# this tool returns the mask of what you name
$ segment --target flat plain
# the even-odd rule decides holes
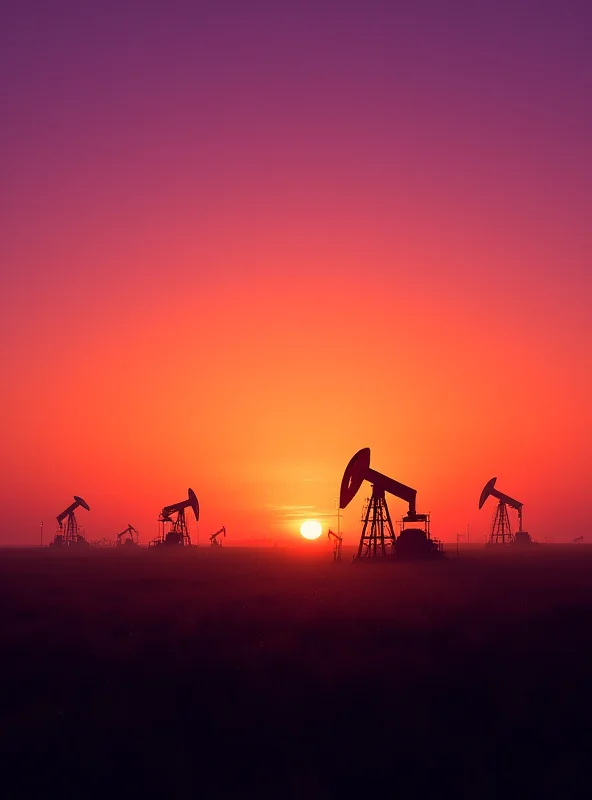
[[[543,545],[523,551],[474,547],[435,564],[351,563],[351,551],[336,565],[328,550],[213,548],[168,552],[120,548],[61,553],[38,549],[0,549],[1,745],[4,781],[17,777],[15,796],[103,796],[332,798],[375,794],[423,796],[430,790],[474,797],[571,795],[586,778],[592,714],[592,547]]]

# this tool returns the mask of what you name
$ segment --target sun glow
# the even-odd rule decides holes
[[[302,536],[306,539],[312,540],[316,539],[320,537],[322,533],[322,527],[321,523],[316,520],[307,520],[302,523],[300,528],[300,532]]]

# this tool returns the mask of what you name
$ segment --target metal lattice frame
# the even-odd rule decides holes
[[[391,556],[395,554],[395,534],[390,514],[386,500],[384,490],[380,490],[373,486],[373,491],[368,503],[362,520],[363,524],[357,558]]]
[[[170,533],[180,535],[183,546],[191,546],[191,540],[190,535],[185,515],[185,508],[180,508],[176,513],[176,519],[161,515],[159,522],[161,523],[162,527],[160,535],[160,541],[164,543],[167,536],[167,532],[166,528],[167,524],[171,524]]]
[[[510,522],[506,503],[500,500],[495,511],[490,538],[490,544],[510,544],[514,542],[514,536],[511,530]]]
[[[176,519],[173,524],[173,532],[177,533],[181,535],[184,546],[191,546],[191,540],[186,520],[185,519],[185,509],[181,508],[178,513]]]
[[[66,525],[64,536],[64,543],[67,545],[77,544],[79,539],[79,533],[78,524],[76,520],[74,512],[70,512],[68,515]]]

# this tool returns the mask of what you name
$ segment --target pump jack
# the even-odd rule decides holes
[[[342,479],[339,505],[341,509],[347,507],[365,480],[372,484],[372,494],[368,501],[362,518],[363,526],[357,555],[357,559],[395,556],[399,560],[439,557],[442,555],[442,544],[437,540],[432,538],[429,529],[429,515],[416,512],[416,490],[370,468],[370,448],[363,448],[354,455],[347,466]],[[386,492],[408,502],[408,512],[403,518],[403,527],[397,540],[385,496]],[[413,527],[405,528],[404,523],[411,523]]]
[[[74,513],[76,509],[80,507],[90,512],[90,506],[80,496],[74,496],[74,502],[56,517],[59,526],[59,530],[56,534],[52,543],[53,546],[88,546],[88,543],[80,530]],[[67,523],[64,531],[64,519]]]
[[[193,512],[196,522],[199,522],[199,504],[194,491],[189,487],[187,499],[164,507],[159,517],[160,532],[159,537],[149,542],[149,547],[158,546],[191,546],[191,540],[187,523],[185,516],[185,509],[190,508]]]
[[[138,541],[139,537],[138,531],[130,524],[128,524],[128,527],[123,531],[117,534],[116,543],[117,546],[129,546],[138,545]]]
[[[218,541],[218,537],[221,533],[225,539],[226,535],[226,530],[224,525],[223,527],[214,533],[210,535],[210,545],[216,547],[222,547],[222,542]]]
[[[343,536],[334,532],[330,528],[327,535],[329,540],[333,539],[334,548],[333,553],[334,561],[341,561],[342,555],[342,542]]]
[[[495,488],[497,478],[495,477],[489,480],[482,491],[479,502],[479,509],[481,509],[488,497],[492,496],[498,500],[489,538],[489,544],[516,544],[521,545],[534,543],[529,533],[523,530],[522,525],[523,503],[504,493]],[[518,515],[518,529],[515,534],[512,532],[507,508],[508,506],[516,510]]]

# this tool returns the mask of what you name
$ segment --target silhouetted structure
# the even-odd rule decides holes
[[[158,521],[161,527],[159,538],[150,541],[149,546],[191,546],[191,540],[185,516],[185,508],[192,508],[196,521],[199,521],[199,504],[194,491],[190,487],[188,490],[188,499],[165,507],[162,510]]]
[[[334,547],[333,552],[334,561],[341,561],[342,557],[342,535],[336,533],[329,529],[327,534],[329,541],[333,540]]]
[[[224,539],[226,536],[226,530],[224,525],[223,527],[214,533],[210,535],[210,545],[216,547],[222,547],[222,542],[217,539],[222,534]]]
[[[88,546],[88,543],[80,531],[74,512],[79,506],[90,512],[90,506],[80,497],[74,495],[74,502],[60,514],[56,517],[59,527],[59,531],[57,532],[51,545],[60,547],[63,546]],[[63,524],[66,519],[66,525],[65,530]]]
[[[357,558],[396,556],[401,559],[418,558],[422,559],[440,553],[442,548],[439,542],[431,538],[429,527],[429,515],[416,513],[416,490],[370,468],[370,448],[364,448],[357,452],[350,461],[343,475],[340,492],[340,508],[345,508],[352,500],[364,480],[368,480],[372,485],[372,494],[365,507],[362,519],[363,525]],[[403,519],[403,523],[423,524],[423,527],[403,528],[400,533],[401,547],[396,539],[385,495],[386,491],[408,502],[408,513]]]
[[[441,551],[442,547],[441,543],[431,538],[430,529],[430,518],[429,514],[415,515],[415,519],[408,516],[402,517],[400,530],[396,542],[396,551],[397,557],[404,560],[421,559],[431,557],[435,551]],[[423,522],[423,527],[415,527],[417,521]],[[409,528],[409,523],[413,524]]]
[[[481,493],[479,503],[479,509],[481,509],[488,497],[492,496],[499,500],[493,519],[489,540],[489,544],[512,544],[523,545],[532,543],[529,533],[522,529],[522,503],[494,488],[497,478],[495,477],[488,481]],[[516,534],[512,533],[508,511],[508,506],[518,511],[518,530]]]
[[[121,532],[117,534],[116,541],[116,546],[120,547],[121,546],[137,546],[139,543],[139,532],[129,523],[127,528]]]

